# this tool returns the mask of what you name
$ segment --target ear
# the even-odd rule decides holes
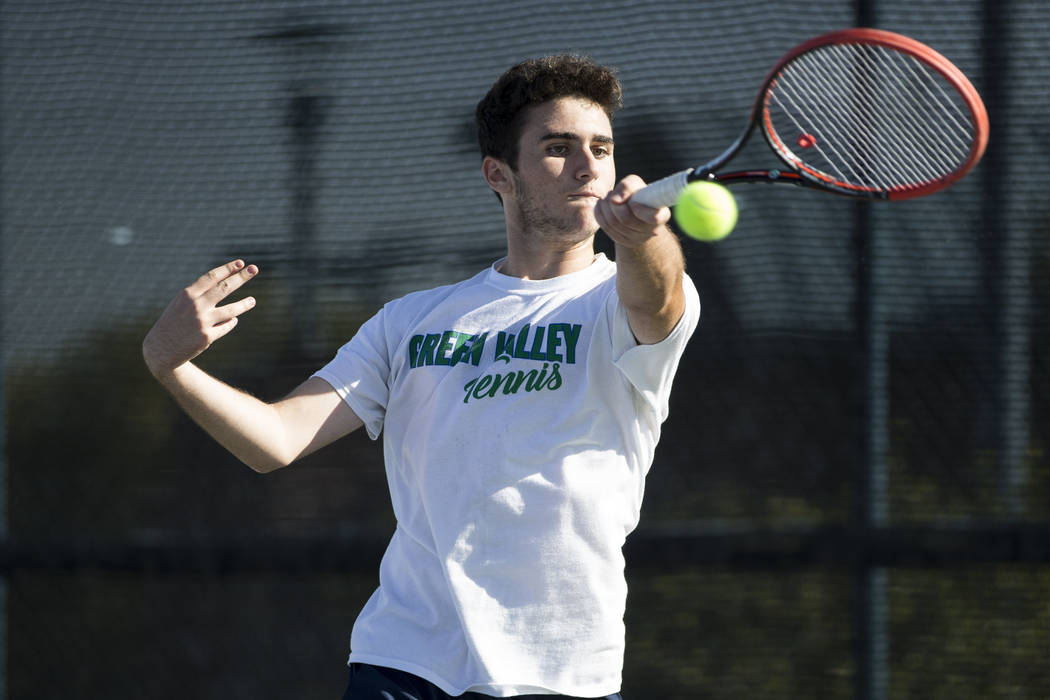
[[[503,161],[487,155],[483,160],[482,167],[483,176],[490,187],[499,194],[504,195],[510,194],[512,187],[512,171],[508,164]]]

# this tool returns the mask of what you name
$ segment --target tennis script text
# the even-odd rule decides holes
[[[562,386],[561,368],[563,364],[575,364],[577,345],[582,328],[581,324],[554,323],[546,325],[526,324],[516,331],[498,331],[493,339],[489,332],[470,334],[452,330],[436,333],[416,335],[408,342],[409,368],[429,366],[455,366],[462,363],[468,363],[476,367],[482,362],[486,346],[493,349],[495,361],[510,365],[513,360],[525,360],[543,364],[525,369],[508,369],[504,372],[493,372],[474,377],[464,385],[464,403],[504,395],[545,390],[554,391]]]

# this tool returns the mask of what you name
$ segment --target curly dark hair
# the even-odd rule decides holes
[[[518,144],[527,108],[561,97],[579,97],[593,102],[602,108],[610,118],[622,105],[622,89],[613,69],[599,64],[588,58],[569,54],[562,54],[524,61],[513,66],[500,77],[477,106],[475,114],[478,138],[482,157],[493,156],[517,168]]]

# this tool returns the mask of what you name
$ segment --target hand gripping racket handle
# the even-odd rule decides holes
[[[669,207],[674,206],[682,192],[690,180],[690,175],[694,173],[695,169],[688,169],[667,176],[646,186],[632,195],[632,200],[654,208]]]

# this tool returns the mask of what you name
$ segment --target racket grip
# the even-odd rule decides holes
[[[647,206],[657,208],[674,206],[689,181],[689,176],[694,169],[687,169],[665,177],[650,184],[632,195],[632,199]]]

